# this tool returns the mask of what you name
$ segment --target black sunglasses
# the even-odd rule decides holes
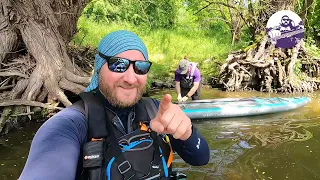
[[[128,59],[117,57],[110,56],[106,56],[103,54],[99,52],[98,51],[99,56],[106,60],[108,65],[109,70],[113,72],[123,73],[124,72],[129,68],[130,64],[133,64],[134,70],[135,73],[139,75],[143,75],[147,74],[150,69],[152,62],[144,60],[134,61],[132,61]]]

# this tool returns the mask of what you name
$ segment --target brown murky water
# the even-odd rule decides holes
[[[320,93],[287,95],[270,94],[255,92],[244,92],[230,93],[218,91],[214,89],[207,89],[202,91],[202,99],[206,99],[230,97],[251,97],[255,96],[264,97],[282,97],[307,96],[311,98],[312,102],[304,107],[292,111],[281,113],[257,116],[199,121],[194,122],[196,127],[208,142],[211,150],[211,159],[208,165],[200,167],[193,167],[186,164],[177,156],[174,161],[174,165],[177,170],[186,173],[189,179],[195,179],[199,180],[204,179],[241,180],[271,179],[278,180],[288,179],[297,180],[306,180],[320,179],[320,157],[318,157],[320,150],[320,109],[318,108],[320,103]],[[6,137],[0,139],[0,179],[9,180],[13,180],[18,178],[26,160],[33,135],[40,125],[38,124],[29,124],[26,128],[21,131],[12,133]],[[166,93],[172,94],[174,99],[176,98],[174,91],[159,91],[154,93],[153,97],[160,98]]]
[[[8,134],[6,137],[0,138],[0,179],[3,180],[17,180],[24,166],[26,159],[28,155],[32,139],[34,135],[37,130],[41,125],[42,124],[28,123],[24,129]]]

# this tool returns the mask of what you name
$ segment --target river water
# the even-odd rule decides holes
[[[208,165],[200,167],[195,167],[185,164],[179,156],[175,155],[174,166],[176,170],[181,171],[188,175],[188,179],[195,179],[199,180],[204,179],[243,180],[262,180],[275,179],[306,180],[320,179],[320,159],[319,155],[320,149],[320,109],[318,108],[320,103],[320,93],[287,95],[261,93],[259,92],[224,92],[213,89],[203,89],[201,99],[226,98],[263,97],[283,97],[306,96],[311,98],[312,102],[304,107],[292,111],[280,113],[257,116],[193,121],[194,125],[206,139],[210,147],[211,158]],[[0,179],[7,180],[16,180],[19,176],[26,160],[32,139],[40,124],[30,123],[22,130],[11,133],[5,137],[0,139]],[[174,99],[177,99],[173,90],[167,91],[154,91],[152,96],[159,99],[166,93],[172,94]]]

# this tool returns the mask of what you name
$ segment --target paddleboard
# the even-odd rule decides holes
[[[255,97],[253,98],[233,98],[211,99],[189,101],[182,103],[178,103],[181,109],[192,119],[220,118],[237,117],[257,115],[272,113],[276,113],[288,111],[304,106],[312,101],[309,97],[278,98],[263,98]]]

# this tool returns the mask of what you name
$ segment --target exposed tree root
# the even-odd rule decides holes
[[[312,92],[319,89],[319,83],[312,77],[317,77],[320,71],[320,63],[319,59],[309,56],[306,52],[303,40],[291,49],[285,49],[275,48],[275,46],[267,42],[267,37],[264,37],[260,43],[249,46],[246,52],[242,51],[234,52],[228,55],[225,64],[222,65],[220,69],[219,84],[223,85],[225,90],[229,91],[248,90],[255,90],[268,92],[294,93],[299,92]],[[297,66],[301,64],[302,68]],[[302,76],[304,80],[300,80]],[[304,62],[313,62],[311,63],[306,63]]]

